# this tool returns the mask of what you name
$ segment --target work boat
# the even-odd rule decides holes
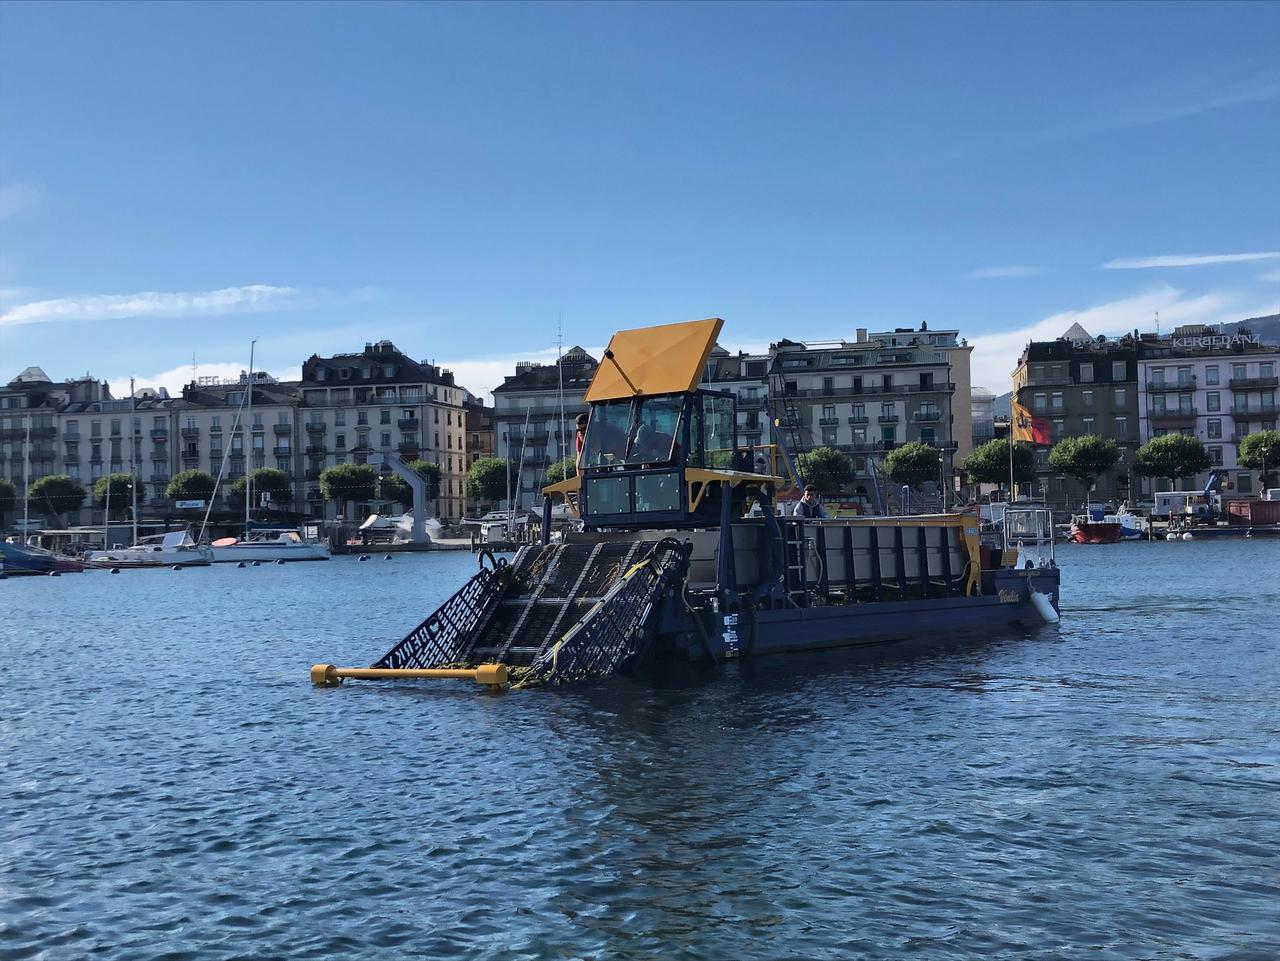
[[[304,537],[300,530],[289,528],[257,529],[249,531],[244,538],[227,537],[212,542],[212,554],[214,562],[265,561],[283,560],[288,561],[330,560],[331,552],[328,542],[315,538]]]
[[[739,446],[734,394],[697,387],[723,321],[712,319],[615,333],[586,394],[589,417],[578,475],[544,489],[542,544],[522,547],[509,562],[481,556],[481,571],[369,668],[312,667],[312,682],[328,686],[350,677],[469,676],[486,685],[559,683],[660,667],[670,661],[724,661],[823,648],[888,646],[901,642],[947,642],[960,631],[1052,623],[1058,619],[1059,577],[1048,509],[1007,507],[999,546],[981,545],[976,517],[966,514],[829,518],[778,517],[775,507],[778,491],[798,484],[784,445]],[[562,499],[580,516],[583,530],[566,532],[561,543],[549,543],[551,505]]]
[[[208,566],[213,560],[211,548],[197,544],[191,537],[189,531],[183,530],[140,538],[133,546],[85,552],[85,564],[94,568],[153,568],[179,566]]]

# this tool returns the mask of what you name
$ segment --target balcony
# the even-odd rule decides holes
[[[294,449],[289,446],[277,446],[272,449],[273,456],[280,458],[283,457],[288,457],[292,455]]]
[[[1196,389],[1196,379],[1193,374],[1189,381],[1173,381],[1169,382],[1161,381],[1151,381],[1146,384],[1146,390],[1150,393],[1188,391],[1192,391]]]
[[[896,414],[881,414],[878,419],[879,423],[884,424],[898,423],[900,417]]]
[[[921,423],[937,422],[941,420],[941,411],[918,411],[913,413],[912,418],[912,422]]]
[[[1229,379],[1228,386],[1232,389],[1258,389],[1275,388],[1280,385],[1280,377],[1270,377],[1237,378],[1233,377]]]
[[[305,426],[306,431],[310,434],[324,434],[327,430],[327,424],[323,422],[308,422]]]
[[[167,463],[169,459],[169,455],[166,450],[158,449],[153,449],[150,458],[153,463]]]
[[[170,478],[165,474],[152,474],[148,482],[157,485],[167,485]]]
[[[167,440],[169,433],[167,428],[153,428],[150,432],[150,437],[153,442],[158,442]]]
[[[397,445],[397,451],[403,456],[411,456],[416,457],[420,451],[420,447],[418,443],[414,442],[402,442]]]
[[[847,420],[848,424],[853,425],[866,425],[870,420],[864,415],[856,415],[854,416],[850,416]]]
[[[251,431],[254,433],[261,433],[265,432],[265,425],[258,423],[260,424],[253,424],[251,427]]]
[[[744,411],[751,410],[758,410],[763,408],[764,404],[764,398],[758,397],[748,397],[746,398],[740,398],[737,403],[737,408]]]
[[[212,434],[221,434],[223,429],[221,425],[217,424],[214,424],[209,427],[209,432]]]
[[[289,423],[277,423],[273,425],[273,432],[278,436],[292,436],[293,430],[293,425]]]
[[[398,428],[403,431],[408,431],[412,432],[417,430],[420,422],[418,418],[399,418],[396,422]]]
[[[0,440],[23,440],[26,436],[26,428],[5,428],[0,430]]]
[[[322,471],[316,468],[311,468],[305,472],[305,479],[308,481],[317,481],[319,478]]]
[[[1193,422],[1197,416],[1196,408],[1187,408],[1175,410],[1152,411],[1148,412],[1148,420],[1155,424],[1168,423],[1180,423]]]
[[[1231,409],[1230,414],[1235,421],[1258,421],[1275,420],[1277,417],[1277,409],[1273,407],[1268,409],[1256,409],[1252,410],[1238,409]]]
[[[102,453],[92,453],[89,460],[91,464],[100,465],[104,462]]]
[[[310,502],[318,502],[323,500],[323,494],[321,488],[317,487],[308,487],[306,495],[306,500]]]
[[[181,457],[184,462],[195,462],[199,460],[200,454],[198,450],[185,450],[181,452]]]
[[[30,435],[32,439],[52,438],[56,436],[57,431],[55,427],[51,426],[33,426],[30,431]]]
[[[305,454],[313,456],[321,456],[327,453],[327,446],[323,444],[308,444],[305,449]]]
[[[820,426],[837,426],[839,423],[839,418],[833,416],[831,417],[823,417],[819,418],[818,422]]]

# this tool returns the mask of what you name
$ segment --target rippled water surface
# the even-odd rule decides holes
[[[845,654],[785,656],[659,680],[613,681],[571,691],[487,695],[462,682],[311,688],[306,670],[313,661],[369,664],[474,569],[470,555],[438,554],[378,561],[12,579],[0,583],[0,958],[760,958],[1273,959],[1280,955],[1280,628],[1280,541],[1062,547],[1064,614],[1061,628],[953,643],[945,649],[870,664]]]

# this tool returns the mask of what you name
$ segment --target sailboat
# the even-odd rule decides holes
[[[299,528],[279,527],[253,528],[251,513],[253,492],[251,471],[246,469],[245,481],[244,532],[243,537],[228,537],[214,540],[210,546],[213,562],[230,562],[324,560],[330,559],[331,549],[327,542]],[[245,396],[242,402],[246,423],[251,423],[254,380],[254,351],[257,343],[254,339],[251,343],[249,367]],[[223,471],[220,467],[217,483],[221,481]],[[252,449],[246,452],[246,457],[252,456]],[[224,454],[223,467],[227,461]]]
[[[152,568],[182,566],[209,566],[213,561],[213,551],[207,546],[197,544],[188,531],[184,530],[144,537],[136,540],[132,546],[90,551],[85,553],[85,565],[95,568]]]

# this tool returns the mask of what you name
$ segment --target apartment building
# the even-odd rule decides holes
[[[216,498],[228,509],[239,507],[228,500],[230,485],[253,470],[266,467],[278,469],[295,478],[293,498],[289,505],[273,505],[301,513],[307,511],[303,486],[297,482],[301,467],[299,408],[301,403],[296,385],[280,383],[264,372],[253,372],[252,397],[245,397],[251,383],[247,372],[242,372],[238,380],[228,382],[214,378],[202,378],[185,386],[181,397],[170,404],[173,455],[169,466],[173,473],[196,468],[222,480]]]
[[[558,363],[544,364],[525,361],[517,363],[515,372],[493,391],[494,444],[498,457],[510,460],[513,466],[512,483],[515,488],[516,507],[537,507],[541,502],[539,492],[546,482],[546,471],[551,464],[574,452],[574,426],[577,415],[586,412],[585,393],[598,366],[598,361],[578,345],[565,352]]]
[[[324,468],[340,463],[367,463],[372,453],[409,460],[420,459],[440,465],[440,495],[433,509],[442,521],[455,521],[464,515],[465,477],[467,468],[465,390],[455,383],[453,373],[429,362],[414,361],[388,340],[365,344],[364,351],[323,357],[313,354],[303,365],[301,381],[297,384],[304,437],[301,475],[305,484],[305,501],[313,514],[333,517],[341,506],[323,501],[318,477]]]
[[[1115,440],[1122,453],[1115,469],[1096,481],[1092,497],[1126,501],[1137,491],[1138,478],[1133,469],[1137,449],[1141,443],[1139,423],[1138,368],[1138,341],[1132,334],[1118,339],[1095,338],[1075,323],[1057,340],[1029,343],[1021,355],[1013,375],[1013,401],[1050,423],[1053,443],[1070,436],[1097,435]],[[1036,448],[1033,493],[1053,503],[1080,504],[1090,496],[1077,481],[1054,474],[1048,466],[1049,445]]]
[[[1247,329],[1225,335],[1220,329],[1196,325],[1177,328],[1171,336],[1142,335],[1137,380],[1141,440],[1177,432],[1198,438],[1206,446],[1215,467],[1227,473],[1224,488],[1238,494],[1255,494],[1261,481],[1256,472],[1238,466],[1238,445],[1252,432],[1277,429],[1277,373],[1280,369],[1280,347],[1263,344]],[[1144,479],[1144,494],[1164,487],[1168,480]],[[1196,478],[1197,486],[1207,482],[1207,471]]]
[[[872,333],[859,327],[853,341],[813,342],[779,341],[769,347],[774,391],[780,384],[790,407],[798,413],[805,447],[830,446],[852,455],[855,471],[854,493],[866,498],[872,473],[866,462],[910,440],[937,446],[943,457],[943,475],[949,486],[955,481],[957,463],[972,445],[969,387],[969,346],[959,339],[957,330],[931,330],[923,323],[919,329],[906,328]]]
[[[766,411],[770,358],[768,354],[752,354],[740,351],[734,354],[717,344],[710,355],[701,386],[708,389],[728,391],[735,395],[737,403],[737,439],[740,446],[769,445],[773,440]]]
[[[55,383],[40,367],[28,367],[0,390],[0,476],[7,476],[16,487],[20,503],[25,498],[26,486],[47,475],[66,474],[89,489],[103,474],[134,471],[139,479],[138,500],[140,508],[162,503],[169,478],[169,398],[165,390],[138,389],[133,398],[113,399],[108,384],[88,376]],[[87,497],[81,509],[64,515],[70,524],[100,524],[101,514]]]

